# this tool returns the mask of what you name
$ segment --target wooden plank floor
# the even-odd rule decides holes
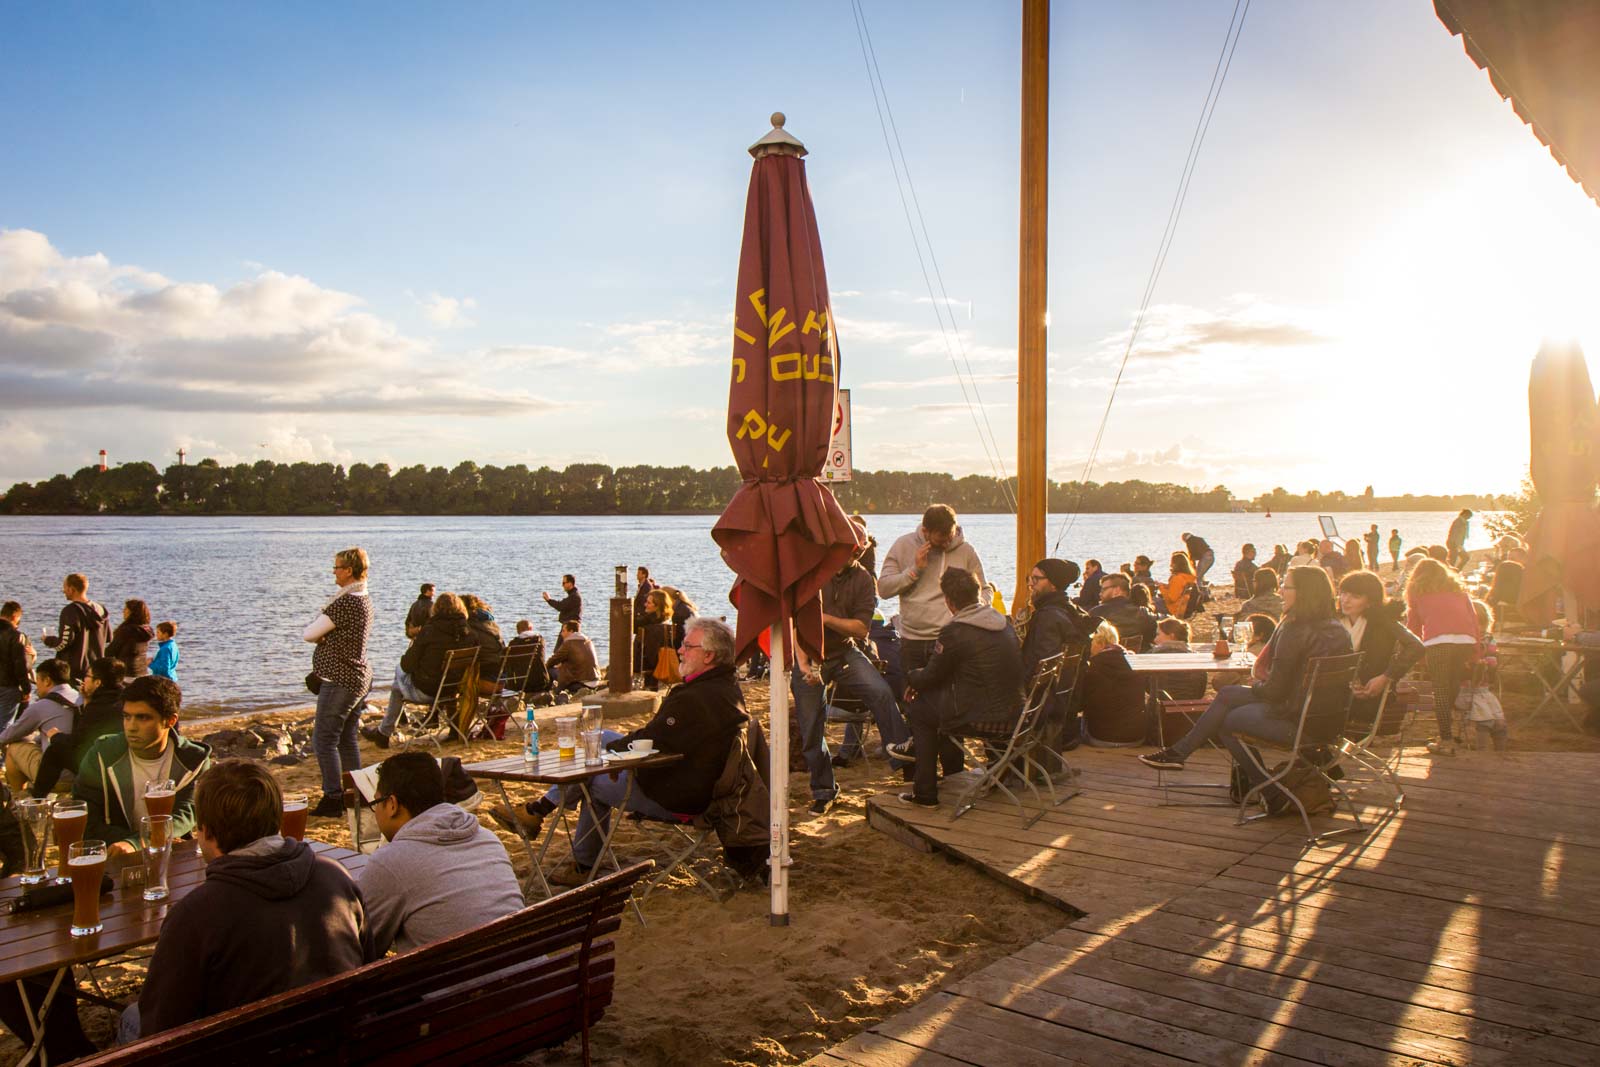
[[[1075,752],[1082,792],[1025,829],[1010,803],[992,798],[953,824],[948,811],[913,808],[884,793],[868,802],[871,823],[920,848],[947,852],[1017,890],[1060,905],[1064,928],[811,1060],[817,1065],[1394,1064],[1590,1065],[1600,1063],[1600,838],[1600,754],[1467,753],[1450,760],[1407,759],[1402,770],[1407,802],[1390,814],[1382,787],[1366,789],[1368,830],[1307,847],[1300,821],[1280,818],[1236,827],[1232,808],[1165,806],[1154,775],[1124,749]],[[1224,764],[1215,755],[1195,763],[1174,781],[1224,781]],[[1348,814],[1316,820],[1319,829],[1351,824]]]

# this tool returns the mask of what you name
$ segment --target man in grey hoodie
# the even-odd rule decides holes
[[[394,754],[378,767],[378,796],[371,804],[378,826],[388,843],[372,854],[358,878],[377,955],[392,947],[400,954],[513,913],[525,904],[508,855],[496,836],[470,813],[444,799],[444,776],[434,756],[420,750]]]
[[[877,595],[883,599],[899,598],[897,630],[900,639],[902,667],[907,674],[926,665],[942,628],[953,618],[939,584],[947,568],[958,568],[975,575],[981,592],[986,583],[979,554],[965,541],[954,510],[946,504],[934,504],[925,511],[920,528],[897,539],[885,557]]]

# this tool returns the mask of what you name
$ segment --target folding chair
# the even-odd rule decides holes
[[[1232,807],[1234,801],[1227,795],[1231,788],[1231,782],[1172,782],[1168,777],[1181,772],[1157,768],[1157,783],[1163,794],[1161,806]],[[1154,694],[1158,744],[1164,750],[1180,739],[1178,735],[1168,736],[1168,716],[1184,719],[1191,729],[1200,715],[1209,708],[1211,700],[1172,700],[1161,690]],[[1209,792],[1220,792],[1224,795],[1219,799],[1201,799]],[[1207,739],[1207,748],[1221,749],[1221,745],[1214,739]],[[1169,794],[1175,791],[1184,797],[1197,798],[1172,801]]]
[[[627,816],[638,828],[653,827],[661,831],[654,839],[656,869],[638,884],[635,893],[636,902],[642,904],[652,892],[676,873],[686,873],[718,903],[724,903],[743,886],[745,880],[720,861],[715,852],[719,845],[712,825],[702,816],[678,815],[670,820],[653,818],[634,811]],[[724,879],[727,886],[718,885]]]
[[[1404,752],[1404,734],[1415,705],[1409,706],[1397,690],[1398,685],[1390,685],[1383,693],[1371,724],[1365,728],[1347,729],[1339,743],[1339,753],[1370,773],[1371,777],[1358,779],[1348,775],[1342,780],[1345,787],[1356,793],[1367,786],[1381,783],[1392,791],[1391,810],[1397,810],[1406,798],[1396,774]],[[1377,749],[1384,739],[1391,739],[1392,748],[1388,755],[1380,754]]]
[[[826,725],[843,725],[843,740],[840,746],[832,751],[841,752],[852,746],[859,748],[863,758],[867,757],[865,744],[869,730],[877,727],[875,718],[865,704],[859,699],[838,694],[838,684],[836,680],[824,683],[823,698]],[[881,676],[885,664],[880,660],[870,660]],[[880,732],[880,746],[886,743]]]
[[[1326,772],[1338,761],[1339,748],[1353,695],[1352,688],[1362,655],[1358,652],[1337,656],[1316,657],[1308,662],[1308,676],[1292,742],[1286,747],[1280,742],[1257,738],[1249,738],[1258,747],[1290,753],[1290,758],[1281,766],[1270,772],[1251,751],[1250,755],[1265,778],[1248,789],[1240,799],[1238,825],[1264,816],[1245,814],[1251,804],[1274,795],[1286,798],[1298,812],[1306,829],[1308,845],[1338,834],[1371,829],[1361,819],[1350,792]],[[1355,820],[1355,825],[1319,833],[1312,828],[1308,811],[1291,789],[1279,785],[1297,769],[1309,770],[1328,786],[1331,795],[1336,796],[1335,812],[1341,800]],[[1318,759],[1316,754],[1319,749],[1329,754]]]
[[[493,682],[486,700],[480,697],[473,719],[473,727],[480,725],[499,739],[507,722],[517,723],[519,728],[525,729],[525,723],[519,713],[524,710],[523,688],[537,661],[542,658],[542,644],[531,642],[509,645],[501,660],[497,678]],[[499,734],[495,734],[496,719],[501,725]]]
[[[462,686],[476,664],[480,648],[475,645],[469,648],[454,649],[447,651],[442,670],[442,679],[439,689],[430,702],[425,704],[407,701],[403,704],[395,735],[402,741],[408,736],[439,748],[441,728],[446,738],[453,733],[463,733],[463,727],[457,722],[454,710],[459,704]]]
[[[1040,661],[1022,710],[1014,723],[997,722],[966,724],[944,734],[960,742],[971,740],[983,742],[986,756],[984,772],[968,785],[956,801],[950,818],[952,822],[971,809],[991,790],[998,789],[1017,806],[1026,828],[1034,824],[1047,810],[1043,796],[1034,780],[1036,772],[1049,792],[1049,807],[1053,807],[1078,794],[1076,789],[1058,797],[1053,774],[1045,767],[1044,752],[1070,780],[1075,774],[1063,754],[1040,744],[1041,731],[1046,713],[1052,702],[1066,654],[1059,653]],[[1028,808],[1008,783],[1026,788],[1040,807],[1030,815]],[[923,758],[936,758],[932,753]]]

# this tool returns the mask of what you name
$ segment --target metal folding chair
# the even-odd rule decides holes
[[[502,657],[498,674],[487,697],[479,696],[472,726],[480,725],[492,734],[495,720],[499,719],[503,723],[515,723],[519,729],[526,729],[521,712],[525,709],[523,688],[537,661],[541,661],[543,649],[540,642],[511,643]]]
[[[1346,731],[1339,744],[1339,755],[1346,757],[1367,773],[1370,777],[1356,777],[1347,773],[1343,781],[1344,787],[1357,794],[1368,785],[1383,784],[1392,792],[1391,810],[1397,809],[1404,803],[1405,796],[1397,774],[1404,752],[1406,730],[1416,710],[1416,703],[1407,703],[1399,689],[1401,682],[1388,687],[1382,695],[1372,723],[1364,728]],[[1387,742],[1390,746],[1388,753],[1381,753],[1378,748]]]
[[[456,718],[455,711],[459,704],[462,687],[476,663],[481,648],[475,646],[447,651],[442,670],[442,682],[432,700],[425,704],[407,701],[403,704],[395,733],[396,739],[403,741],[408,738],[432,744],[436,749],[440,748],[441,734],[446,738],[453,734],[464,733]]]
[[[950,820],[955,821],[992,790],[998,789],[1017,806],[1025,827],[1033,825],[1047,810],[1079,794],[1076,788],[1059,796],[1049,763],[1057,764],[1068,781],[1076,775],[1063,754],[1040,743],[1045,717],[1056,694],[1057,682],[1068,656],[1063,652],[1040,661],[1020,715],[1010,725],[1002,722],[964,725],[944,734],[959,741],[976,740],[984,743],[986,758],[984,772],[967,786],[955,803]],[[1017,793],[1025,787],[1038,806],[1031,814]],[[1038,784],[1044,784],[1050,798],[1047,806]],[[937,758],[931,753],[922,758]]]
[[[1268,770],[1251,749],[1249,755],[1264,778],[1240,797],[1238,821],[1239,825],[1264,816],[1246,814],[1251,805],[1268,797],[1280,796],[1286,799],[1300,815],[1307,832],[1307,844],[1315,844],[1333,835],[1371,829],[1361,819],[1350,792],[1327,772],[1337,761],[1353,695],[1352,688],[1362,653],[1310,659],[1294,736],[1289,746],[1268,739],[1250,738],[1252,743],[1262,748],[1289,752],[1290,758],[1277,769]],[[1342,801],[1355,821],[1355,825],[1318,833],[1312,828],[1306,807],[1291,789],[1281,786],[1291,773],[1302,768],[1314,773],[1329,788],[1330,796],[1336,796],[1335,812]]]
[[[627,817],[639,828],[651,827],[659,830],[654,839],[656,868],[636,886],[635,899],[641,905],[653,891],[678,873],[686,874],[716,901],[722,904],[743,886],[745,880],[721,862],[715,853],[719,844],[712,826],[701,816],[680,815],[671,820],[659,819],[634,812]]]
[[[840,725],[844,726],[842,743],[835,749],[830,743],[830,749],[840,753],[853,746],[859,748],[863,758],[868,758],[865,744],[869,730],[877,728],[876,720],[863,702],[853,697],[843,696],[838,693],[838,684],[835,680],[824,683],[823,696],[825,726]],[[885,664],[880,660],[870,660],[875,668],[882,674]],[[880,732],[880,746],[886,743]]]

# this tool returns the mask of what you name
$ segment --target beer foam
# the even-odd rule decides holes
[[[100,855],[71,857],[68,862],[68,866],[78,866],[85,867],[104,864],[106,861],[106,856],[102,854]]]
[[[282,810],[285,812],[292,812],[308,810],[309,806],[308,802],[289,802],[284,804]]]
[[[79,811],[53,812],[53,818],[58,821],[65,822],[87,819],[87,810],[81,810]]]
[[[175,796],[175,790],[154,790],[144,794],[147,799],[155,798],[153,799],[169,798]]]

